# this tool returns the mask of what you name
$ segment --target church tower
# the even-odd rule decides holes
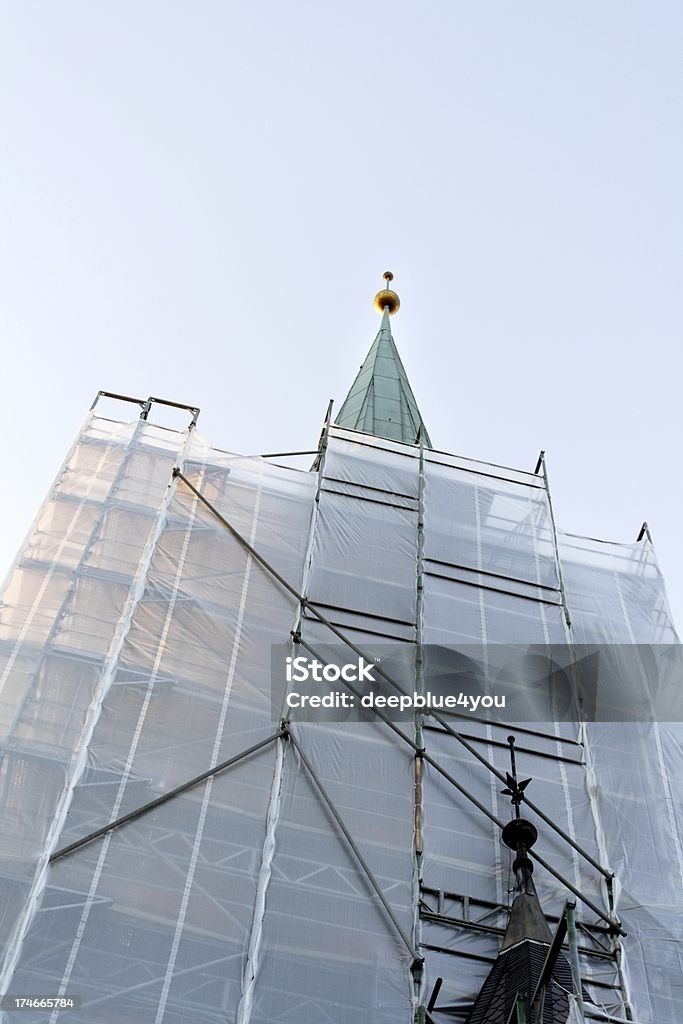
[[[577,1024],[582,1021],[678,1024],[682,1020],[683,854],[678,826],[683,744],[676,718],[681,651],[647,526],[632,543],[600,541],[561,530],[543,453],[519,469],[434,449],[393,337],[398,298],[388,271],[378,296],[379,330],[345,400],[325,417],[313,469],[284,452],[260,456],[231,455],[229,436],[214,445],[201,436],[198,408],[177,401],[99,393],[10,571],[0,599],[0,987],[3,1021],[25,1024],[354,1024]],[[188,415],[183,429],[164,421],[167,408]],[[290,671],[293,662],[321,676],[306,682]],[[415,341],[400,339],[409,368]],[[518,780],[515,757],[534,781]]]

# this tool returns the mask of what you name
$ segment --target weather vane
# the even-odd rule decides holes
[[[515,808],[515,814],[516,818],[520,818],[520,805],[523,799],[524,790],[533,779],[529,778],[518,783],[516,771],[516,763],[514,746],[515,742],[514,736],[508,735],[507,740],[510,747],[511,772],[506,772],[506,776],[507,788],[501,791],[502,795],[511,796],[511,802]]]

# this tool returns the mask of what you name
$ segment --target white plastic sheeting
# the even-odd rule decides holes
[[[148,426],[115,428],[93,419],[63,472],[27,550],[33,554],[51,507],[82,489],[79,506],[93,503],[91,534],[83,540],[76,571],[59,563],[59,542],[53,563],[33,567],[35,587],[23,593],[28,616],[45,623],[39,636],[21,637],[20,652],[37,667],[55,660],[60,675],[33,678],[29,670],[15,715],[19,724],[30,715],[31,730],[8,729],[5,769],[17,796],[2,801],[5,815],[21,813],[24,835],[6,826],[3,866],[18,874],[23,887],[5,915],[3,935],[13,937],[6,967],[20,954],[10,991],[78,992],[85,1007],[76,1020],[183,1020],[198,1006],[196,1019],[214,1020],[213,1011],[237,1007],[251,923],[275,754],[269,747],[240,765],[44,871],[43,855],[182,783],[272,733],[269,650],[293,625],[297,603],[278,587],[186,489],[173,487],[170,472],[179,459],[186,473],[295,585],[300,582],[314,487],[312,476],[278,469],[261,460],[231,458],[211,451],[199,440]],[[123,516],[157,534],[153,548],[144,552],[144,541],[107,545],[110,522]],[[58,837],[50,834],[62,796],[74,788]],[[62,736],[55,720],[68,726],[69,745],[55,746]],[[30,766],[31,774],[14,771],[13,757]],[[33,915],[28,898],[32,884],[40,909]],[[74,688],[80,699],[80,718],[72,711]],[[146,531],[138,525],[124,536],[136,539]],[[14,616],[12,583],[5,598]],[[106,484],[97,478],[98,465],[108,472]]]
[[[385,656],[407,690],[421,684],[415,654],[469,644],[537,645],[676,643],[651,544],[616,546],[555,534],[543,478],[331,427],[319,474],[215,451],[195,435],[140,423],[115,423],[91,414],[23,548],[0,605],[0,871],[4,880],[0,924],[3,992],[81,995],[83,1009],[59,1017],[87,1024],[251,1021],[346,1024],[363,1016],[378,1022],[410,1022],[437,976],[445,979],[434,1020],[462,1020],[495,956],[510,899],[511,859],[494,824],[428,764],[423,776],[423,858],[415,857],[414,751],[379,721],[292,721],[292,730],[409,940],[426,959],[426,978],[414,989],[410,952],[292,744],[279,738],[222,773],[48,866],[48,855],[269,736],[278,728],[280,691],[271,680],[271,645],[287,643],[296,628],[314,649],[339,640],[283,587],[172,472],[174,465],[267,562],[369,656]],[[595,859],[616,872],[617,911],[625,918],[623,989],[603,920],[579,903],[583,969],[590,997],[623,1015],[626,996],[639,1019],[674,1024],[683,1016],[680,955],[683,860],[677,835],[683,755],[677,726],[548,723],[516,730],[520,772],[534,777],[531,797]],[[504,820],[511,814],[499,781],[456,740],[426,719],[424,746],[467,790]],[[608,913],[606,884],[595,867],[546,825],[536,848],[570,883]],[[481,754],[505,771],[507,728],[453,719]],[[558,915],[569,893],[559,881],[537,867],[535,879],[546,914]],[[58,1019],[40,1010],[4,1014],[30,1024]],[[569,630],[560,583],[560,557],[572,625]],[[624,743],[636,754],[623,765]]]
[[[624,975],[633,1003],[642,1021],[676,1021],[683,1015],[683,799],[680,786],[683,778],[683,727],[678,723],[657,722],[591,723],[586,728],[607,852],[618,883],[616,908],[626,923],[629,934],[624,944]],[[668,645],[678,641],[668,611],[663,580],[649,542],[626,544],[603,543],[560,534],[560,548],[577,637],[606,644],[613,672],[625,689],[642,696],[649,693],[654,674],[649,645]]]

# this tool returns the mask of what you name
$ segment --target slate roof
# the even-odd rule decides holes
[[[533,883],[529,877],[526,891],[519,892],[512,905],[510,918],[498,957],[480,991],[465,1024],[507,1024],[518,992],[525,996],[527,1024],[567,1024],[570,1006],[567,993],[573,991],[571,968],[566,957],[560,953],[553,969],[552,978],[546,989],[542,1021],[535,1019],[531,1001],[552,941],[552,934],[542,911]]]

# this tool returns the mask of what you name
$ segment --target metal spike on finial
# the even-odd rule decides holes
[[[507,741],[510,747],[511,774],[516,780],[516,763],[514,747],[515,738],[512,734],[507,737]]]
[[[400,307],[400,300],[398,294],[388,287],[393,280],[394,276],[392,272],[387,270],[383,275],[385,283],[385,287],[378,292],[374,299],[374,306],[382,315],[386,308],[391,316],[396,313]]]

